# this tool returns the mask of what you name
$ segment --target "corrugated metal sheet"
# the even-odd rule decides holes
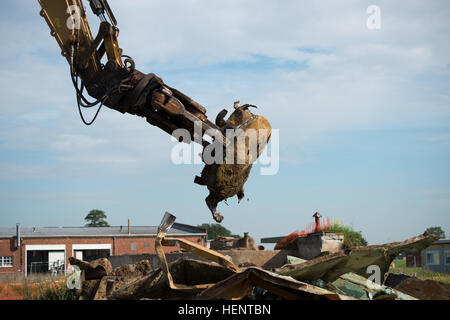
[[[437,245],[450,244],[450,238],[448,239],[440,239],[436,241],[433,243],[431,244],[433,245]]]

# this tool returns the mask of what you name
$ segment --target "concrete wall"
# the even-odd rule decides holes
[[[336,252],[343,249],[344,238],[344,234],[328,233],[324,233],[319,233],[311,234],[306,237],[300,237],[296,239],[297,254],[295,255],[300,258],[308,260],[312,259],[327,251],[331,253]]]
[[[297,256],[296,251],[290,250],[225,250],[219,250],[220,253],[231,258],[231,259],[235,265],[253,264],[259,267],[266,269],[279,268],[285,264],[286,264],[286,257],[289,255]]]

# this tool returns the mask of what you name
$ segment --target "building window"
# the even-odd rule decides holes
[[[439,265],[439,252],[437,251],[429,251],[427,252],[426,253],[426,264],[429,265]]]
[[[445,254],[445,261],[446,265],[450,265],[450,251],[446,251]]]
[[[144,243],[144,247],[150,247],[150,244],[148,243]]]
[[[136,244],[134,243],[131,244],[131,249],[132,251],[136,251]]]
[[[0,267],[13,267],[13,256],[1,256],[0,259]]]

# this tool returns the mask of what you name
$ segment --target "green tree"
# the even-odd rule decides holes
[[[206,229],[208,234],[208,239],[212,239],[210,240],[216,239],[217,236],[231,237],[235,235],[232,235],[231,231],[224,227],[220,224],[205,224],[207,223],[198,226],[198,227]]]
[[[441,239],[445,238],[445,233],[440,226],[435,226],[437,227],[428,227],[426,231],[431,234],[437,235]]]
[[[88,227],[109,227],[109,225],[106,220],[107,217],[104,211],[95,209],[89,212],[89,213],[84,219],[89,222],[89,223],[85,225]]]
[[[362,235],[362,231],[356,231],[350,226],[344,224],[338,221],[333,221],[331,224],[330,228],[332,232],[340,233],[344,233],[344,247],[345,249],[349,249],[356,246],[366,246],[369,244],[366,240]]]

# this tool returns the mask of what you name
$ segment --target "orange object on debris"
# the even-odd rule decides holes
[[[290,234],[277,243],[274,248],[276,250],[286,248],[298,238],[301,237],[305,237],[311,234],[321,232],[331,231],[331,226],[329,218],[323,219],[325,220],[320,220],[321,216],[320,213],[317,212],[312,216],[315,217],[315,222],[307,226],[304,230],[300,231],[296,231]]]
[[[307,234],[303,232],[305,231],[299,232],[300,231],[295,231],[287,236],[277,243],[276,244],[274,248],[275,250],[282,249],[286,247],[290,244],[294,242],[297,238],[301,237],[305,237]]]

